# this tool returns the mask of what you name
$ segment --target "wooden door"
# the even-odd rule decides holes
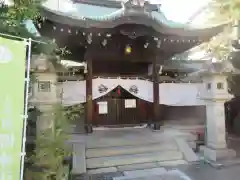
[[[94,122],[93,124],[98,126],[103,125],[103,126],[108,125],[113,125],[118,124],[117,111],[117,103],[116,99],[106,98],[102,98],[96,101],[95,100],[94,106],[95,104],[94,113]],[[103,106],[107,106],[107,112],[102,112],[101,109],[102,103],[107,104]]]
[[[94,125],[101,126],[131,125],[139,124],[148,122],[149,116],[147,113],[148,109],[148,104],[141,100],[137,99],[130,99],[136,101],[136,107],[126,107],[126,103],[127,99],[109,98],[105,98],[95,102],[94,120],[93,123]],[[101,103],[107,103],[107,113],[102,113],[100,109]]]
[[[113,98],[105,98],[107,99],[102,99],[97,101],[96,104],[96,109],[94,117],[94,125],[112,126],[119,125],[123,124],[122,119],[123,121],[122,116],[123,111],[122,108],[122,101],[121,99]],[[107,112],[105,113],[101,112],[101,107],[100,107],[103,102],[107,104]]]

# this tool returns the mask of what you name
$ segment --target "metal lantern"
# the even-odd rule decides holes
[[[130,45],[127,45],[125,48],[125,52],[126,54],[130,54],[132,51],[132,49]]]

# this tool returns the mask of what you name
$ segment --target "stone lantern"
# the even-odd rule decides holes
[[[54,117],[53,112],[54,105],[58,103],[59,101],[57,94],[57,77],[55,69],[53,65],[50,61],[47,60],[47,56],[42,54],[41,55],[37,55],[32,57],[32,61],[31,68],[33,72],[34,79],[32,83],[32,95],[29,100],[29,103],[33,106],[37,108],[41,113],[37,121],[37,133],[40,133],[41,131],[46,129],[52,126]]]
[[[199,71],[192,74],[200,76],[204,85],[200,91],[199,98],[205,102],[206,106],[206,142],[205,146],[201,148],[205,158],[212,161],[216,161],[231,158],[236,156],[236,152],[233,150],[227,148],[226,137],[225,116],[225,112],[224,103],[232,98],[228,91],[227,78],[230,74],[239,73],[239,70],[235,69],[230,62],[226,61],[221,62],[214,62],[216,63],[211,62],[203,65],[202,69]]]

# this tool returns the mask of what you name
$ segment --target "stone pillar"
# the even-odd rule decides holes
[[[37,135],[40,135],[42,131],[43,132],[48,129],[53,128],[54,124],[54,118],[55,118],[54,114],[54,110],[53,105],[41,104],[39,104],[36,106],[40,112],[40,116],[38,117],[36,126],[37,130]]]
[[[207,146],[216,149],[220,149],[225,148],[227,147],[226,142],[226,134],[225,119],[225,115],[224,102],[205,102],[207,103],[206,105],[207,123],[206,121],[207,129]]]
[[[232,98],[228,92],[227,81],[226,82],[227,75],[218,73],[220,74],[209,74],[205,76],[202,76],[204,84],[204,87],[200,94],[201,99],[205,101],[206,105],[206,134],[206,146],[201,148],[206,159],[213,161],[228,159],[236,156],[236,152],[233,150],[227,148],[226,137],[225,113],[224,103]]]

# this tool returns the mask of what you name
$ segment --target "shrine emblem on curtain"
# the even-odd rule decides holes
[[[98,87],[98,89],[99,93],[103,93],[107,91],[108,89],[108,87],[104,86],[106,85],[100,84]]]
[[[139,92],[137,91],[139,91],[137,86],[136,85],[132,85],[129,90],[129,92],[136,94]]]

